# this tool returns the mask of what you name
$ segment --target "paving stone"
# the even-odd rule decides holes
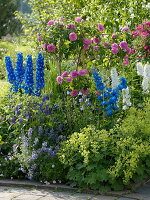
[[[150,200],[150,196],[150,195],[146,194],[132,193],[130,194],[124,195],[124,197],[129,198],[138,199],[143,200]],[[149,199],[148,199],[148,198],[149,198]]]
[[[21,195],[17,197],[12,199],[13,200],[38,200],[42,197],[44,196],[38,196],[32,195],[24,194],[22,195]]]
[[[13,198],[18,196],[20,194],[16,193],[18,194],[14,193],[6,192],[2,191],[4,192],[0,192],[0,198],[4,198],[2,199],[5,200],[7,198]]]
[[[145,194],[150,196],[150,185],[146,185],[142,187],[135,191],[137,193],[144,194],[145,196]]]
[[[95,196],[95,197],[91,199],[94,200],[116,200],[118,198],[114,197],[108,196],[97,195],[99,196]]]
[[[128,198],[120,197],[122,198],[117,198],[117,200],[135,200],[132,198]]]

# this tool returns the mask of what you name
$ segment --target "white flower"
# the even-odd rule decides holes
[[[144,70],[144,74],[143,72],[144,77],[146,77],[150,79],[150,64],[148,62],[146,65],[145,63]]]
[[[138,62],[136,66],[137,70],[137,74],[143,76],[144,70],[143,66],[141,62]]]
[[[149,84],[150,80],[148,77],[144,76],[143,79],[142,83],[143,93],[149,93],[149,89],[148,91],[149,88]]]
[[[112,68],[111,71],[111,75],[112,85],[112,89],[113,89],[117,88],[119,84],[119,80],[118,75],[116,68]]]
[[[126,110],[128,108],[127,105],[124,105],[123,108],[123,110]]]
[[[57,181],[53,180],[53,184],[56,184],[56,182]]]
[[[148,3],[145,7],[148,9],[150,9],[150,3]]]
[[[132,104],[130,100],[131,98],[128,86],[127,88],[122,90],[123,96],[123,102],[124,106],[122,107],[127,106],[125,108],[132,105]],[[124,109],[124,108],[123,107],[123,109]]]
[[[53,163],[52,168],[55,168],[55,165]]]

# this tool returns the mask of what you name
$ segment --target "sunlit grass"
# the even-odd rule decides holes
[[[5,98],[6,93],[7,94],[10,87],[10,85],[7,81],[1,80],[0,81],[0,101],[4,96]]]

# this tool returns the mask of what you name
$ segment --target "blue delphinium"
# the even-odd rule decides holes
[[[14,71],[12,64],[12,62],[10,56],[6,56],[5,59],[6,69],[8,80],[8,82],[12,84],[12,86],[11,90],[15,92],[19,91],[18,90],[17,84],[16,83],[16,79]]]
[[[119,99],[119,95],[120,95],[119,91],[123,91],[121,90],[127,88],[127,82],[125,78],[123,76],[120,80],[121,82],[116,89],[106,88],[106,90],[103,81],[102,83],[102,79],[99,75],[98,72],[94,72],[96,71],[92,72],[94,79],[94,81],[96,85],[96,89],[100,91],[101,91],[102,94],[97,97],[98,101],[102,101],[100,103],[100,105],[104,107],[104,111],[105,109],[107,116],[112,115],[113,111],[117,110],[119,109],[117,105],[117,103]]]
[[[41,90],[42,89],[43,89],[45,85],[44,78],[44,59],[41,53],[38,53],[36,64],[36,89],[35,87],[36,91],[35,94],[39,94]]]
[[[24,74],[23,61],[23,54],[22,53],[18,53],[17,55],[16,66],[15,71],[16,83],[19,89],[20,87],[21,89],[21,85],[23,81],[24,76],[23,78]]]
[[[32,94],[33,92],[34,86],[33,73],[33,69],[32,56],[30,55],[28,55],[26,61],[26,66],[24,80],[24,89],[25,93]]]

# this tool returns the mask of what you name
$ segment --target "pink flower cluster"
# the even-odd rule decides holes
[[[88,74],[89,73],[86,69],[82,69],[77,71],[75,70],[71,71],[69,75],[68,71],[63,72],[61,75],[56,78],[56,80],[58,84],[62,84],[63,80],[65,80],[67,82],[72,82],[73,80],[74,79],[75,79],[79,76],[84,76]]]

